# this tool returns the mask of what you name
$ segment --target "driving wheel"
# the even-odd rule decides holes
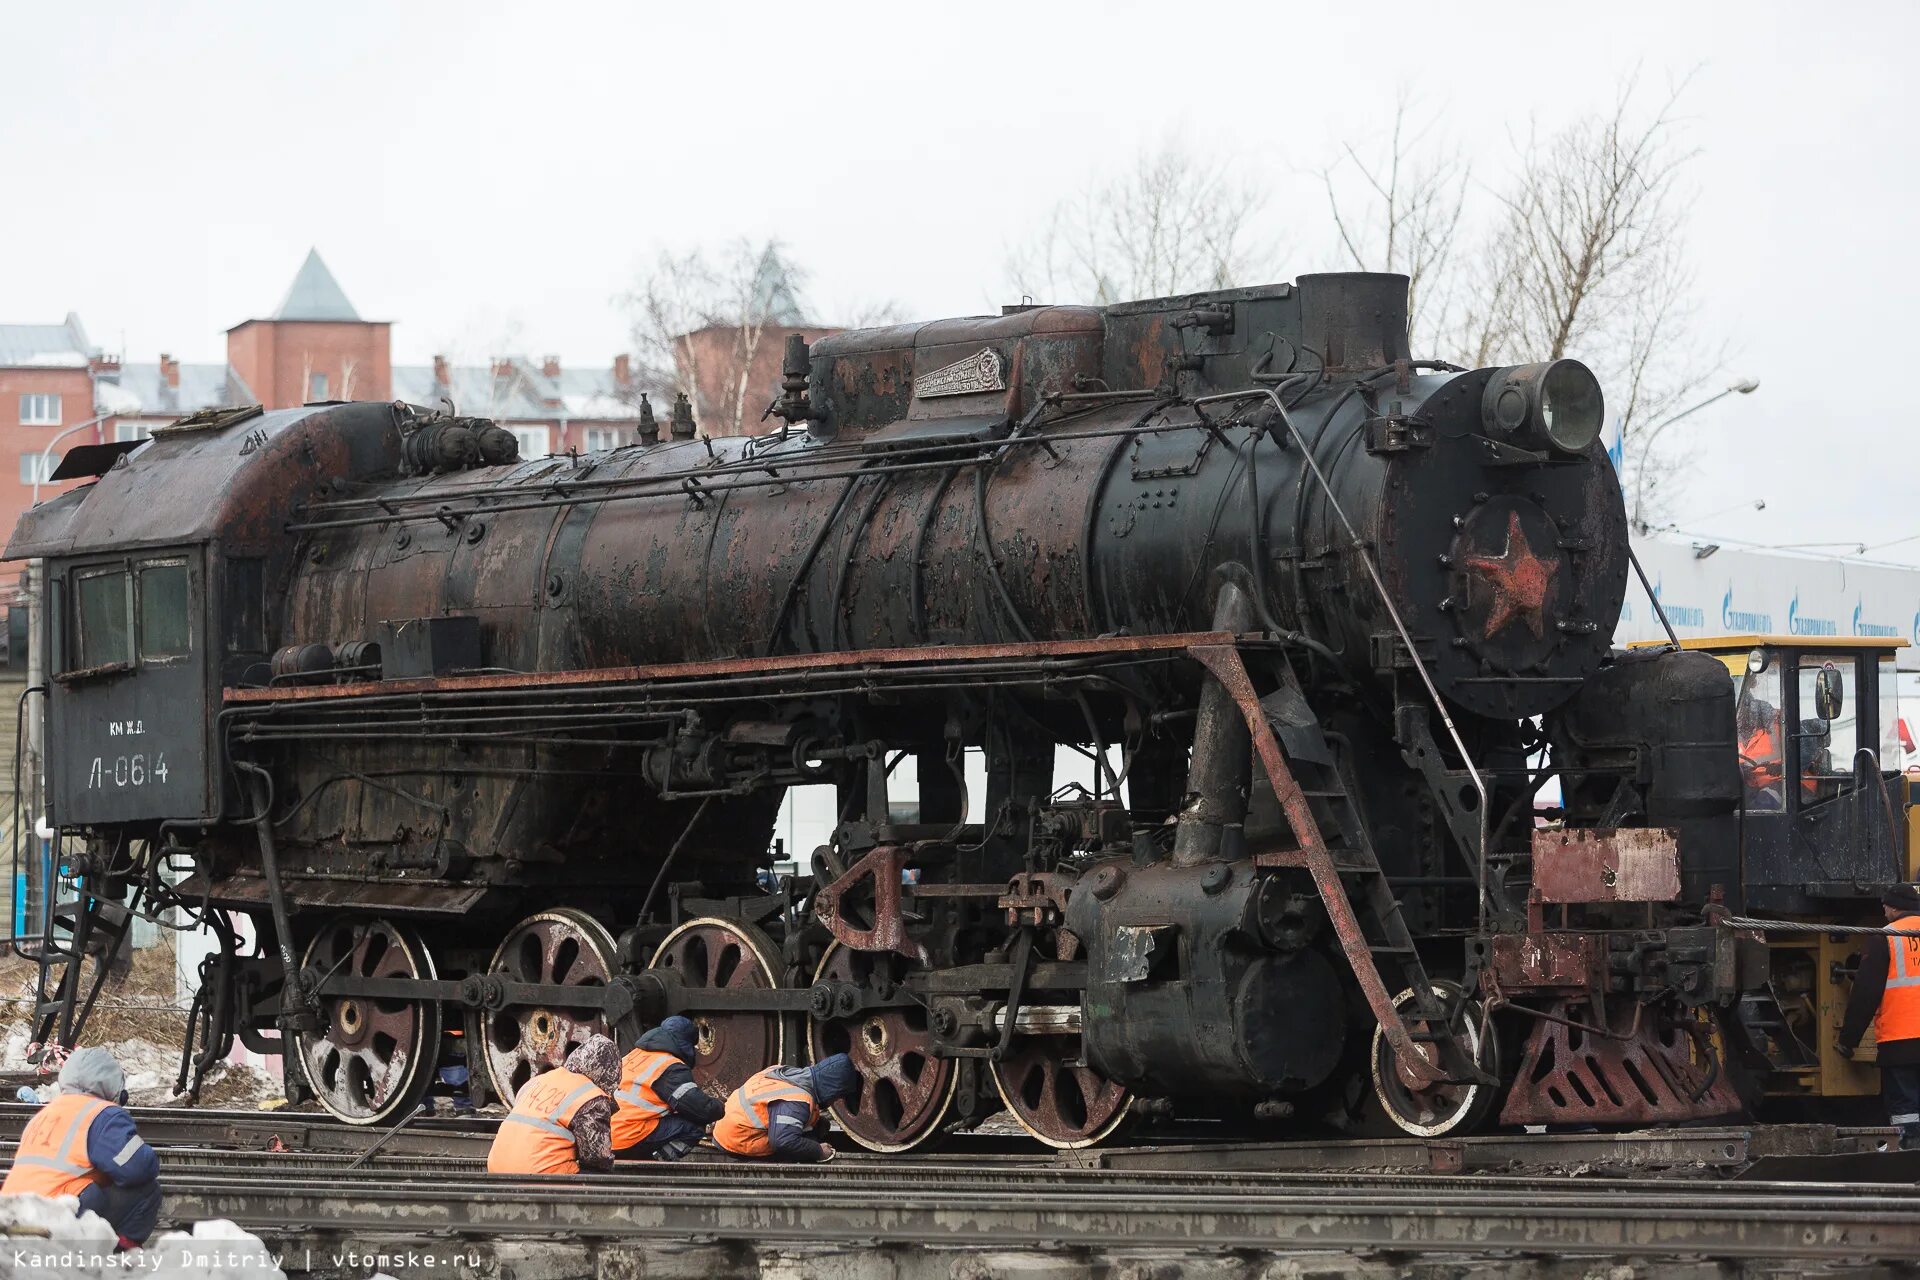
[[[868,1009],[845,1018],[810,1023],[809,1059],[816,1063],[836,1053],[848,1053],[862,1081],[857,1093],[830,1108],[853,1141],[876,1152],[899,1152],[913,1149],[935,1138],[951,1104],[959,1077],[954,1060],[934,1056],[927,1009],[918,1003]],[[815,976],[815,983],[836,982],[869,989],[898,986],[910,962],[892,953],[855,952],[835,942],[826,950]]]
[[[778,987],[778,950],[764,933],[750,924],[717,918],[697,918],[680,925],[659,944],[647,968],[674,971],[685,988],[768,989]],[[756,1073],[783,1060],[784,1032],[778,1013],[742,1011],[696,1011],[688,1015],[695,1025],[694,1079],[710,1093],[724,1098]]]
[[[1066,1149],[1090,1147],[1113,1135],[1127,1119],[1132,1093],[1085,1064],[1082,1036],[1071,1028],[1050,1029],[1044,1025],[1031,1033],[1015,1032],[1004,1059],[990,1064],[994,1083],[1009,1112],[1029,1134],[1051,1147]],[[1079,1005],[1079,992],[1028,993],[1027,1006]],[[1056,930],[1036,940],[1036,959],[1059,960],[1060,935]]]
[[[373,1125],[411,1112],[430,1087],[437,1069],[442,1017],[438,1001],[348,995],[320,997],[320,1026],[295,1038],[299,1067],[316,1098],[329,1113],[352,1125]],[[315,980],[335,976],[433,981],[437,976],[431,956],[412,930],[384,919],[339,918],[327,923],[307,946],[301,967]]]
[[[584,912],[568,908],[536,913],[512,927],[489,963],[488,975],[517,983],[588,988],[606,987],[614,971],[616,950],[613,939],[599,922]],[[520,1088],[538,1074],[562,1065],[570,1052],[595,1034],[612,1035],[600,1009],[593,1004],[572,1005],[558,1003],[489,1009],[482,1015],[483,1059],[495,1095],[510,1105]]]

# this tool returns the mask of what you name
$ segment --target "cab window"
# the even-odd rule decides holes
[[[144,562],[137,567],[137,592],[139,653],[144,662],[185,656],[189,650],[189,576],[184,558]]]
[[[1808,799],[1835,794],[1843,780],[1851,778],[1858,738],[1855,662],[1850,656],[1811,653],[1802,655],[1797,662],[1800,762],[1803,795]],[[1838,713],[1821,724],[1816,689],[1821,672],[1830,667],[1839,674],[1841,697]]]
[[[1778,663],[1770,662],[1759,671],[1749,666],[1742,679],[1736,709],[1736,724],[1741,766],[1746,792],[1746,808],[1758,811],[1779,811],[1784,808],[1783,775],[1784,754],[1783,727],[1781,720],[1781,683]]]
[[[82,670],[131,661],[130,599],[129,576],[122,567],[81,572],[75,575],[75,602],[76,614],[74,667]]]

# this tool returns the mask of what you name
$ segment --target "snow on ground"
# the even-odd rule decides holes
[[[125,1072],[129,1104],[136,1106],[185,1106],[188,1099],[173,1092],[178,1075],[180,1051],[177,1046],[162,1046],[137,1036],[103,1043]],[[279,1081],[256,1065],[229,1061],[216,1065],[203,1083],[200,1106],[228,1109],[253,1109],[282,1095]],[[0,1070],[30,1070],[26,1057],[28,1030],[23,1023],[5,1026],[0,1042]],[[42,1102],[52,1097],[50,1075],[37,1080]]]
[[[0,1238],[5,1247],[0,1256],[8,1275],[19,1280],[117,1280],[130,1276],[163,1280],[284,1280],[284,1275],[259,1239],[223,1219],[197,1223],[192,1232],[167,1232],[155,1238],[146,1249],[116,1254],[116,1234],[105,1220],[93,1214],[76,1215],[76,1202],[71,1198],[50,1199],[36,1196],[0,1196]]]

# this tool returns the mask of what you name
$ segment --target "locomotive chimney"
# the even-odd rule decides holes
[[[658,426],[647,394],[642,393],[640,401],[636,431],[637,441],[643,445],[653,445],[659,442]]]
[[[1348,272],[1301,275],[1298,279],[1302,338],[1306,346],[1324,355],[1328,371],[1355,371],[1377,369],[1408,358],[1408,276],[1395,273]]]
[[[677,394],[670,416],[670,429],[672,438],[678,440],[690,440],[696,437],[696,427],[691,404],[686,394],[682,392]]]

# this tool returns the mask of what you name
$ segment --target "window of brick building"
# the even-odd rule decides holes
[[[518,440],[520,457],[524,459],[545,458],[549,453],[548,434],[545,428],[517,428],[509,428]]]
[[[143,440],[152,437],[149,424],[138,421],[117,420],[113,425],[113,442],[127,442]]]
[[[19,473],[21,483],[27,485],[38,483],[44,484],[48,482],[54,470],[59,466],[62,456],[60,452],[56,451],[48,455],[44,455],[39,452],[26,453],[21,456]]]
[[[586,451],[593,452],[611,450],[620,447],[620,433],[614,428],[587,428],[584,437]]]
[[[307,400],[312,401],[318,401],[325,400],[328,395],[328,376],[323,373],[313,373],[309,375]]]
[[[20,395],[20,420],[23,425],[59,425],[62,417],[62,398],[59,394],[33,393]]]

